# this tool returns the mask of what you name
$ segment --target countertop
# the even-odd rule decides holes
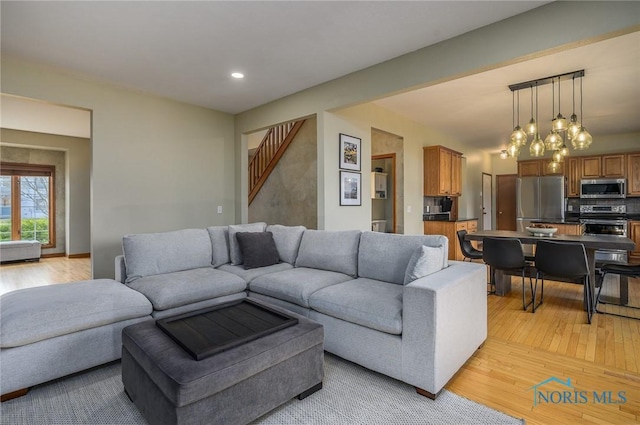
[[[428,221],[447,222],[461,222],[478,220],[478,218],[459,218],[455,220],[453,219],[448,218],[438,219],[430,219],[428,220],[424,219],[424,215],[423,217],[423,221]]]

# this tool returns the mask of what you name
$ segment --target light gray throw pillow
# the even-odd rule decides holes
[[[442,269],[444,250],[442,246],[437,247],[433,247],[422,245],[413,254],[407,266],[405,274],[404,283],[405,285],[415,280],[436,272]]]
[[[232,266],[233,265],[239,265],[243,264],[243,257],[236,236],[236,232],[264,232],[266,228],[266,223],[262,222],[256,222],[258,223],[241,224],[228,226],[229,232],[228,231],[229,243],[229,253]]]

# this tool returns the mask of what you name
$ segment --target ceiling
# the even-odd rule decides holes
[[[83,77],[230,113],[237,113],[384,61],[543,5],[549,1],[381,1],[375,2],[295,1],[102,2],[55,2],[1,1],[1,53],[65,70]],[[509,84],[585,68],[584,89],[585,124],[592,133],[638,131],[640,104],[638,34],[614,39],[380,100],[376,103],[482,149],[497,150],[505,146],[512,126]],[[540,119],[551,117],[549,88],[539,91]],[[570,115],[570,83],[562,84],[562,113]],[[521,124],[530,119],[529,93],[521,95]],[[244,80],[233,80],[230,75],[235,70],[247,75]]]

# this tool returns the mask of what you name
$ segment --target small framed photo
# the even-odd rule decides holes
[[[361,139],[340,133],[339,137],[340,159],[340,164],[339,168],[342,169],[357,171],[361,171]]]
[[[340,171],[340,206],[361,206],[361,174],[352,172]]]

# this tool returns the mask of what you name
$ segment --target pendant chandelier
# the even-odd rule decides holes
[[[512,93],[512,122],[514,126],[507,149],[500,152],[500,158],[517,157],[521,148],[525,147],[528,142],[527,136],[532,136],[529,150],[531,157],[543,157],[546,152],[550,152],[552,160],[548,166],[551,172],[558,172],[565,157],[570,153],[566,143],[570,142],[573,150],[585,150],[592,144],[592,137],[584,126],[582,80],[584,76],[584,69],[516,84],[508,85]],[[538,86],[552,84],[552,106],[551,111],[552,117],[548,134],[544,140],[540,136],[541,123],[538,119]],[[561,99],[560,84],[562,80],[572,79],[572,114],[568,120],[561,114]],[[524,89],[529,89],[531,100],[531,119],[523,130],[519,125],[520,116],[519,112],[520,101],[519,92]],[[578,120],[575,110],[575,78],[580,78],[580,118],[582,122]],[[555,113],[555,90],[556,82],[558,87],[558,114]],[[535,91],[535,116],[534,113],[534,89]],[[517,96],[517,106],[514,104]]]

